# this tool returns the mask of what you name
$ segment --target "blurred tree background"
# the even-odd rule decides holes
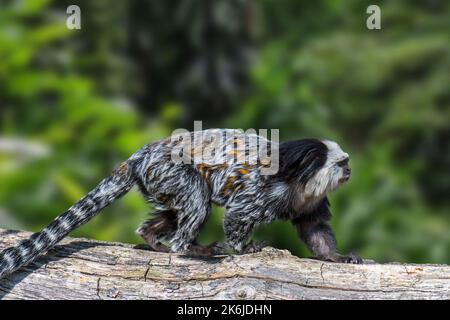
[[[450,263],[450,129],[450,2],[441,0],[409,1],[368,1],[180,0],[174,1],[0,0],[0,227],[37,231],[88,192],[119,163],[144,144],[169,135],[177,127],[192,129],[193,120],[203,120],[203,127],[279,128],[282,140],[314,136],[337,140],[349,153],[354,174],[350,183],[331,196],[334,226],[341,251],[357,250],[363,257],[383,261]],[[133,232],[151,210],[137,192],[133,191],[110,207],[102,214],[72,234],[105,240],[142,242]],[[278,222],[258,229],[254,236],[304,257],[310,255],[287,222]],[[221,208],[216,208],[200,239],[205,242],[221,239]],[[82,30],[66,29],[66,8],[73,3],[79,5],[82,13]],[[382,30],[367,30],[366,7],[376,3],[381,7]]]

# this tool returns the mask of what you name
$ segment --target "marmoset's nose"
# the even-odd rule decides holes
[[[344,170],[344,174],[346,175],[350,175],[351,173],[351,168],[349,167],[345,167]]]

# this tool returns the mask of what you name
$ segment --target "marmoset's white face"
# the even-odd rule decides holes
[[[343,151],[337,143],[329,140],[324,140],[323,143],[328,147],[327,159],[324,165],[306,185],[305,188],[306,193],[316,196],[320,196],[337,189],[341,185],[349,180],[351,175],[351,170],[348,163],[349,161],[349,155]]]

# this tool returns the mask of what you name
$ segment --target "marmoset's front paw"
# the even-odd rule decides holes
[[[357,254],[352,252],[347,255],[343,257],[345,257],[344,262],[347,263],[358,264],[362,264],[363,262],[362,258]]]
[[[320,260],[342,263],[361,264],[363,263],[363,260],[357,254],[352,252],[347,255],[343,255],[336,253],[331,254],[324,257]]]

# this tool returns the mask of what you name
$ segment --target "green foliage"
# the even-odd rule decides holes
[[[177,125],[191,128],[193,119],[204,120],[204,126],[225,126],[239,128],[279,128],[282,140],[309,136],[324,137],[338,141],[350,155],[354,174],[349,184],[331,196],[333,221],[341,251],[358,250],[363,257],[383,261],[398,261],[450,263],[450,223],[448,193],[450,189],[450,136],[448,126],[450,115],[450,54],[449,37],[450,5],[442,1],[399,1],[382,3],[382,30],[370,31],[365,28],[366,10],[371,1],[203,1],[133,1],[115,4],[111,0],[87,1],[24,0],[1,2],[0,7],[0,138],[13,138],[47,151],[38,156],[15,152],[0,152],[0,208],[9,212],[22,229],[38,230],[88,192],[119,163],[143,145],[168,135]],[[131,192],[73,235],[107,240],[139,242],[133,231],[150,210],[137,192]],[[278,222],[259,229],[254,236],[304,256],[310,255],[287,222]],[[201,236],[201,241],[206,243],[220,239],[223,209],[216,207]],[[83,17],[82,30],[72,31],[65,28],[65,8],[72,3],[81,5]]]
[[[0,162],[0,202],[18,217],[24,228],[39,229],[83,196],[91,189],[118,164],[147,142],[167,136],[170,132],[164,122],[142,121],[136,111],[125,101],[119,102],[111,101],[98,95],[93,81],[70,70],[70,64],[64,65],[50,58],[61,50],[52,48],[57,42],[61,45],[70,42],[70,34],[63,19],[45,21],[37,26],[27,24],[28,19],[41,19],[42,13],[33,1],[24,1],[23,7],[9,6],[2,8],[2,15],[6,18],[0,20],[0,80],[3,84],[0,99],[4,104],[1,111],[2,129],[0,134],[23,137],[44,142],[51,147],[50,155],[43,158],[22,162],[20,154]],[[131,195],[87,226],[75,234],[104,239],[115,239],[125,241],[135,240],[133,230],[148,210],[142,199],[136,195]],[[71,61],[77,58],[64,51],[64,59]],[[131,212],[122,216],[121,212]],[[20,161],[16,166],[10,164]]]

